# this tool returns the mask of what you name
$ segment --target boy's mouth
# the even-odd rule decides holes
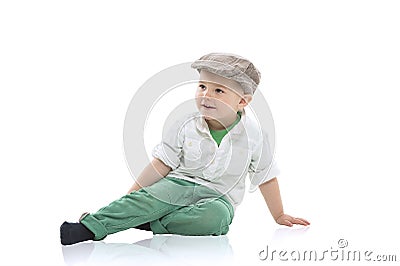
[[[205,104],[201,104],[201,106],[207,109],[216,109],[216,107],[209,105]]]

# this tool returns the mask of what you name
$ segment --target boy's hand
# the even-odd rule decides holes
[[[276,221],[278,224],[285,225],[291,227],[294,225],[292,224],[297,224],[305,226],[307,226],[311,224],[306,220],[302,218],[296,218],[286,214],[283,214],[278,217],[277,217]]]
[[[284,213],[277,178],[274,178],[264,183],[259,186],[260,190],[271,213],[275,220],[278,224],[285,225],[291,227],[295,224],[306,226],[311,225],[308,221],[302,218],[296,218],[291,216]]]

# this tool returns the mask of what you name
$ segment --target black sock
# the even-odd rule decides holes
[[[142,230],[151,231],[152,231],[150,225],[150,224],[148,221],[147,223],[139,225],[139,226],[134,227],[134,228]]]
[[[94,234],[82,224],[80,223],[71,223],[65,222],[61,225],[60,229],[60,233],[61,243],[64,245],[69,245],[88,240],[94,240]]]

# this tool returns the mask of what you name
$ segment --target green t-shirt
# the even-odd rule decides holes
[[[221,130],[211,130],[210,128],[210,132],[213,138],[219,146],[224,136],[240,121],[241,117],[241,112],[237,112],[237,118],[228,128]]]

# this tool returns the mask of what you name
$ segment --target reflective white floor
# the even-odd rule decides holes
[[[61,247],[63,259],[66,265],[139,265],[203,265],[291,265],[295,263],[301,265],[308,265],[312,263],[319,265],[355,265],[367,263],[371,265],[396,265],[400,259],[400,253],[392,243],[374,243],[373,239],[344,232],[341,236],[334,230],[322,234],[313,228],[293,227],[295,228],[279,228],[273,231],[269,238],[262,240],[256,236],[250,237],[244,236],[242,242],[234,236],[232,242],[229,236],[207,237],[190,237],[171,235],[157,235],[134,242],[120,243],[111,241],[99,242],[87,242],[74,245]],[[119,238],[125,238],[122,233]]]
[[[200,265],[209,264],[209,260],[218,265],[232,264],[233,258],[233,251],[227,236],[217,237],[187,237],[168,235],[156,235],[156,236],[132,243],[109,243],[99,242],[83,243],[79,245],[68,246],[62,247],[64,261],[68,265],[75,265],[80,263],[97,265],[102,264],[106,265],[115,264],[119,265],[121,264],[130,265],[138,263],[142,265]]]

